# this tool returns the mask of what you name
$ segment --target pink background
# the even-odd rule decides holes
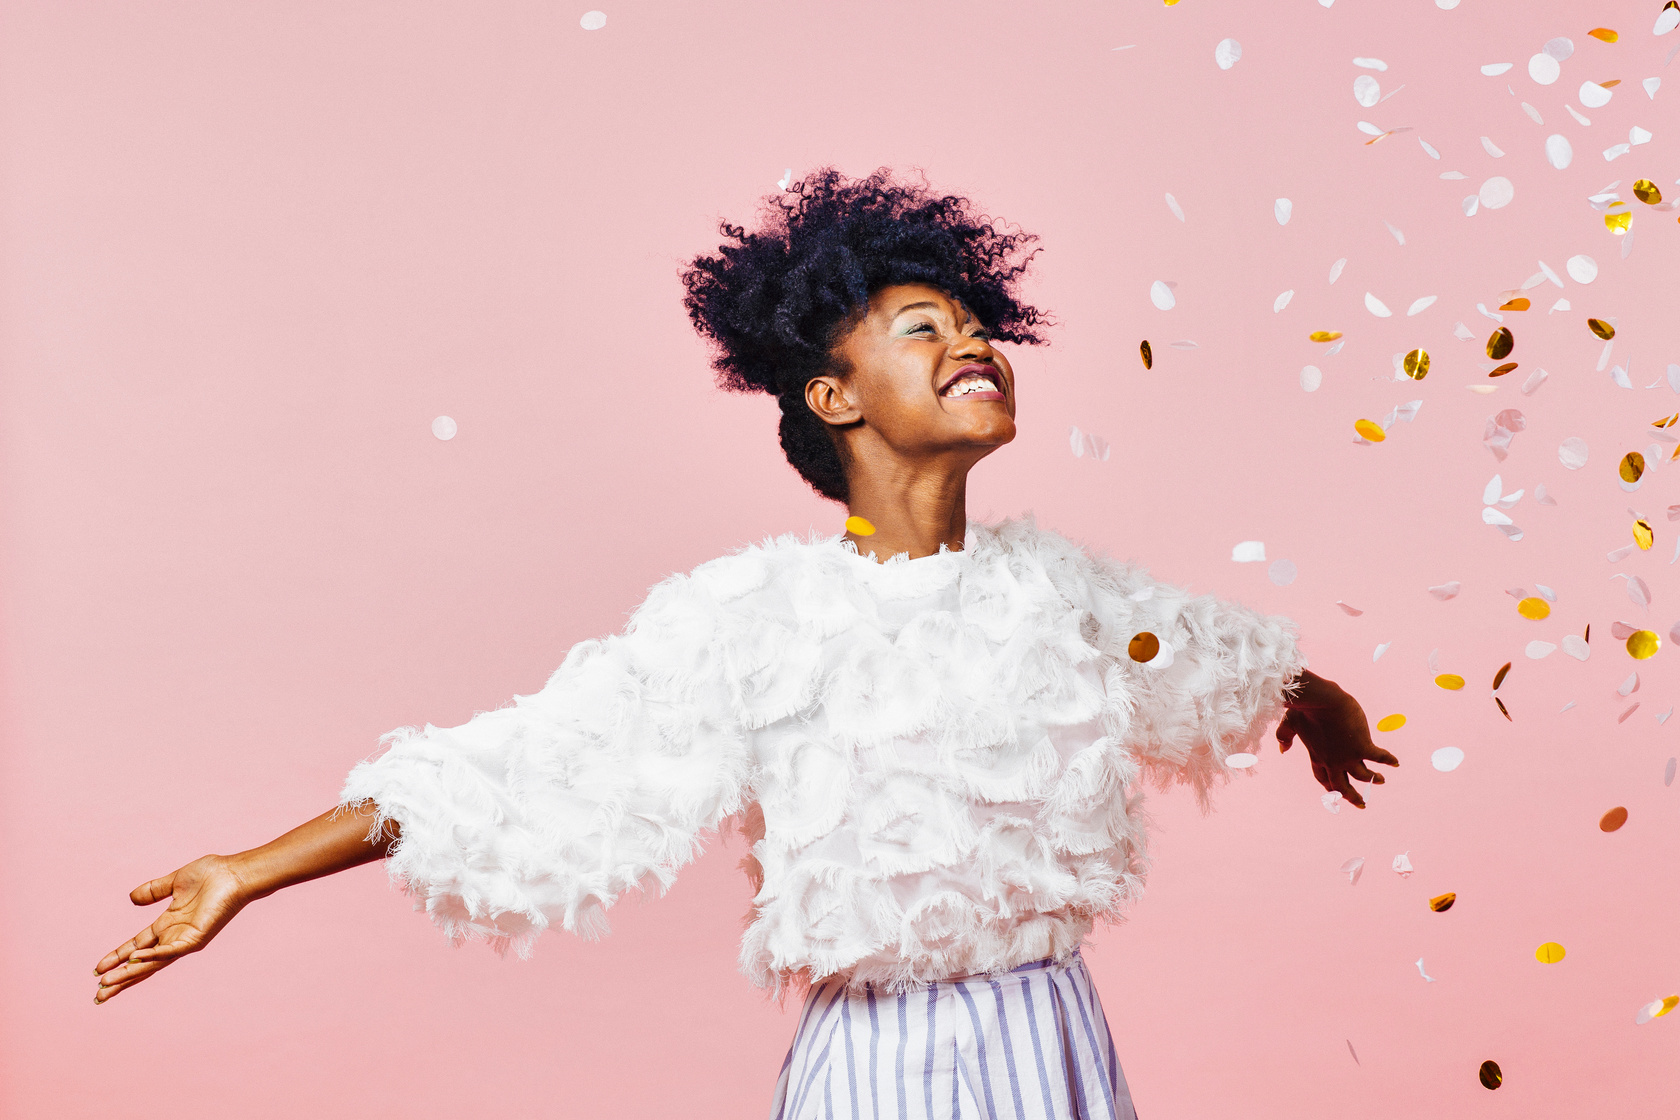
[[[677,269],[791,169],[912,167],[1044,237],[1030,296],[1061,317],[1051,348],[1016,352],[1023,435],[975,473],[972,514],[1021,511],[1171,579],[1299,620],[1314,668],[1408,726],[1377,738],[1404,762],[1367,811],[1325,812],[1301,754],[1267,754],[1205,820],[1181,794],[1156,798],[1158,861],[1147,901],[1087,949],[1142,1116],[1568,1116],[1671,1109],[1680,1014],[1636,1027],[1639,1006],[1680,989],[1674,864],[1680,788],[1665,788],[1680,649],[1635,663],[1609,634],[1617,618],[1666,634],[1676,615],[1676,465],[1654,466],[1635,495],[1618,490],[1614,464],[1680,403],[1661,376],[1680,353],[1673,298],[1680,225],[1637,203],[1628,258],[1584,197],[1646,177],[1678,196],[1675,35],[1651,37],[1659,0],[1273,3],[611,3],[603,30],[582,30],[583,3],[12,3],[0,39],[0,328],[5,644],[0,1110],[7,1117],[759,1116],[795,1024],[733,971],[745,888],[739,838],[716,844],[661,903],[621,905],[603,943],[549,934],[530,963],[447,946],[372,867],[293,890],[251,908],[206,952],[96,1010],[91,964],[145,921],[125,892],[199,854],[252,846],[331,805],[345,771],[399,724],[452,725],[539,687],[573,642],[616,629],[650,584],[754,538],[840,524],[780,461],[770,401],[718,394],[681,309]],[[1533,310],[1507,315],[1523,369],[1482,397],[1483,303],[1582,252],[1601,264],[1594,284],[1540,285]],[[1519,501],[1520,543],[1481,523],[1480,495],[1496,470]],[[1423,411],[1376,446],[1354,445],[1352,424],[1419,397]],[[1585,316],[1619,317],[1614,364],[1632,363],[1630,391],[1602,371]],[[1485,420],[1513,406],[1529,420],[1502,464],[1480,445]],[[1576,43],[1557,85],[1533,83],[1525,62],[1559,34]],[[1251,538],[1301,569],[1288,587],[1229,555]],[[1495,173],[1515,183],[1513,203],[1466,218],[1459,201]],[[1583,127],[1563,109],[1584,79],[1623,81]],[[1652,517],[1657,546],[1612,565],[1604,555],[1630,540],[1628,507]],[[1355,103],[1353,56],[1383,58],[1382,105]],[[1427,381],[1394,382],[1390,356],[1418,345],[1435,355]],[[1593,624],[1591,660],[1523,654]],[[1523,620],[1507,587],[1558,591],[1549,620]],[[1113,443],[1107,462],[1069,454],[1073,424]],[[1555,449],[1569,435],[1592,447],[1585,470],[1564,470]],[[1609,163],[1600,155],[1636,124],[1656,139]],[[1552,131],[1573,142],[1574,165],[1554,171],[1542,151]],[[1505,660],[1512,723],[1498,716],[1486,689]],[[1643,576],[1655,606],[1633,605],[1613,571]],[[1435,648],[1464,691],[1435,688],[1425,657]],[[1367,145],[1356,121],[1415,129]],[[1455,773],[1429,767],[1443,744],[1468,755]],[[1150,305],[1155,279],[1177,282],[1174,310]],[[1339,355],[1305,337],[1319,328],[1347,332]],[[1222,72],[1213,46],[1230,35],[1244,55]],[[1475,1078],[1488,1057],[1507,1074],[1496,1094]],[[1596,827],[1615,804],[1632,814],[1617,834]],[[1537,364],[1552,378],[1530,397],[1517,386]],[[1569,950],[1553,967],[1532,955],[1548,939]],[[1424,589],[1451,579],[1463,594],[1439,603]],[[1356,886],[1337,870],[1354,855],[1368,861]],[[445,443],[429,427],[446,413],[461,429]]]

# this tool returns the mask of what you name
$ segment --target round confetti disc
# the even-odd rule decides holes
[[[585,13],[580,20],[580,26],[586,30],[598,30],[605,26],[607,19],[605,13],[597,10],[592,10]]]
[[[1631,210],[1609,211],[1604,216],[1604,224],[1611,233],[1619,236],[1627,233],[1631,227],[1631,220],[1632,214]]]
[[[863,517],[853,515],[847,518],[844,523],[846,532],[860,536],[867,536],[872,535],[877,531],[872,523]]]
[[[1618,466],[1618,474],[1623,482],[1634,483],[1640,481],[1646,466],[1645,457],[1640,452],[1629,452],[1623,457]]]
[[[1514,336],[1508,327],[1500,326],[1492,333],[1486,345],[1486,353],[1489,358],[1499,362],[1505,359],[1511,352],[1514,346]]]
[[[1465,684],[1464,678],[1455,674],[1440,674],[1435,678],[1435,682],[1440,688],[1451,690],[1458,690],[1463,688]]]
[[[1662,200],[1661,190],[1651,181],[1647,179],[1638,179],[1633,185],[1632,189],[1633,193],[1638,200],[1649,205],[1659,204]]]
[[[1596,28],[1588,32],[1588,35],[1601,41],[1608,43],[1613,43],[1617,42],[1619,38],[1619,34],[1614,30],[1606,28]]]
[[[1528,597],[1521,600],[1518,604],[1518,611],[1522,617],[1533,620],[1541,620],[1549,616],[1550,606],[1543,598],[1535,597]]]
[[[1130,641],[1128,645],[1128,654],[1135,662],[1144,663],[1152,661],[1158,654],[1160,650],[1160,643],[1158,637],[1147,631],[1136,634]]]
[[[1151,346],[1148,340],[1143,340],[1140,345],[1140,354],[1142,362],[1147,370],[1152,368],[1152,363],[1153,359]]]
[[[1270,564],[1268,570],[1268,578],[1277,586],[1287,586],[1295,580],[1298,574],[1297,566],[1293,561],[1286,559],[1277,559]]]
[[[1429,900],[1429,908],[1435,912],[1444,912],[1452,907],[1456,900],[1456,892],[1449,892],[1434,897]]]
[[[1482,1063],[1479,1069],[1478,1077],[1482,1085],[1489,1090],[1496,1090],[1501,1086],[1503,1078],[1502,1072],[1497,1062],[1488,1059]]]
[[[1653,657],[1658,651],[1660,647],[1660,638],[1655,632],[1647,630],[1639,630],[1630,635],[1626,642],[1626,647],[1630,655],[1637,659],[1643,660]]]
[[[1403,369],[1407,376],[1415,380],[1422,380],[1428,373],[1430,366],[1430,357],[1427,351],[1420,348],[1409,351],[1403,359]]]
[[[1508,362],[1500,365],[1488,372],[1490,377],[1500,377],[1512,372],[1518,368],[1518,363],[1512,362]]]
[[[1588,284],[1597,278],[1599,269],[1595,259],[1585,254],[1580,254],[1570,257],[1566,263],[1566,270],[1570,278],[1581,284]]]
[[[1245,769],[1254,767],[1258,761],[1258,757],[1252,753],[1238,752],[1227,756],[1225,761],[1228,767],[1236,769]]]
[[[1386,732],[1396,730],[1404,726],[1407,718],[1401,713],[1395,713],[1382,717],[1377,723],[1377,731]]]
[[[1535,952],[1536,959],[1541,963],[1548,964],[1554,964],[1562,961],[1566,954],[1564,946],[1556,942],[1547,942],[1540,945]]]
[[[1605,813],[1598,824],[1602,832],[1614,832],[1621,828],[1626,822],[1628,818],[1628,810],[1624,807],[1618,806]]]
[[[446,441],[451,439],[457,434],[458,428],[457,423],[451,416],[437,416],[431,423],[431,431],[437,439]]]
[[[1592,333],[1601,339],[1606,340],[1614,339],[1616,333],[1615,328],[1605,321],[1597,318],[1588,318],[1587,324]]]
[[[1357,433],[1364,438],[1372,442],[1383,442],[1386,438],[1386,434],[1380,425],[1368,419],[1360,419],[1355,422],[1354,426]]]
[[[1431,756],[1431,762],[1434,768],[1442,772],[1449,772],[1456,769],[1463,761],[1465,756],[1463,750],[1456,747],[1442,747],[1433,752]]]
[[[1641,550],[1648,550],[1654,545],[1654,532],[1647,521],[1640,519],[1635,522],[1632,528],[1632,532],[1635,542]]]

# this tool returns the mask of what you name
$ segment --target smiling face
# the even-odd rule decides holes
[[[918,283],[885,287],[872,294],[868,307],[834,349],[844,373],[817,377],[806,386],[807,403],[835,432],[850,476],[862,462],[878,468],[937,462],[963,471],[1015,436],[1016,395],[1012,370],[1006,358],[993,347],[985,327],[964,306],[937,288]]]

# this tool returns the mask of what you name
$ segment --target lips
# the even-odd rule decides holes
[[[1005,400],[1003,378],[1000,371],[993,366],[977,363],[970,363],[953,372],[939,387],[938,394],[948,399],[975,400]]]

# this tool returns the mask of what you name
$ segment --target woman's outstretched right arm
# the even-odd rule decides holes
[[[286,887],[380,859],[388,853],[399,832],[397,824],[388,820],[378,837],[368,838],[377,809],[371,802],[334,809],[257,848],[230,856],[208,855],[134,889],[129,896],[136,906],[148,906],[169,899],[169,906],[155,920],[98,962],[94,972],[100,981],[94,1002],[102,1003],[183,956],[203,948],[246,904]]]

